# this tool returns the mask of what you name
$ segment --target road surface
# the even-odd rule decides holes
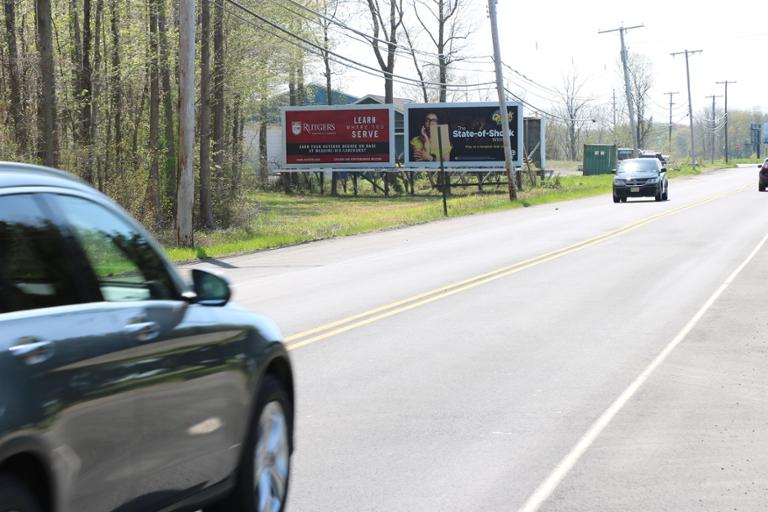
[[[611,511],[764,510],[768,504],[768,316],[760,314],[768,299],[768,195],[757,192],[756,170],[744,167],[671,181],[669,202],[636,200],[614,205],[609,196],[461,218],[409,228],[315,243],[201,264],[222,270],[235,281],[235,300],[278,321],[291,348],[297,377],[296,445],[289,504],[289,511]]]

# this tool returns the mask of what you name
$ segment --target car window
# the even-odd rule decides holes
[[[82,302],[74,277],[67,263],[68,259],[62,252],[65,248],[61,232],[50,220],[31,194],[0,196],[0,313],[42,308],[72,304]]]
[[[657,171],[659,167],[656,159],[639,159],[635,160],[630,160],[621,162],[618,169],[618,173],[644,172],[653,171]]]
[[[94,202],[78,197],[61,195],[56,198],[66,220],[71,227],[98,281],[99,287],[104,300],[114,302],[150,300],[167,300],[176,298],[175,287],[162,259],[135,227],[110,210]]]

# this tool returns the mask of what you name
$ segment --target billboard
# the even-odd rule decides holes
[[[412,104],[406,107],[406,118],[405,122],[407,147],[405,153],[406,166],[419,167],[435,167],[440,165],[441,159],[447,167],[504,167],[503,139],[500,110],[498,103],[437,103],[435,104]],[[510,123],[513,165],[517,166],[521,164],[523,152],[523,111],[521,103],[508,103],[508,118]],[[438,144],[437,125],[448,125],[449,141],[441,154]]]
[[[283,157],[282,161],[284,168],[354,168],[395,167],[394,114],[394,107],[385,105],[344,105],[338,106],[287,107],[282,110]]]

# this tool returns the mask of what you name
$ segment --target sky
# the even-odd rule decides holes
[[[669,118],[669,92],[674,92],[673,122],[687,123],[687,96],[685,55],[671,57],[670,53],[686,50],[703,50],[690,57],[691,93],[694,115],[697,120],[705,108],[711,110],[712,100],[707,95],[724,95],[724,86],[715,83],[727,80],[733,82],[728,88],[729,109],[768,111],[768,86],[765,79],[765,50],[768,46],[768,27],[763,18],[768,8],[756,0],[717,4],[717,8],[707,8],[703,2],[647,0],[643,3],[623,1],[527,1],[497,0],[502,61],[544,87],[532,85],[505,69],[510,89],[538,108],[551,111],[554,101],[551,89],[562,90],[563,76],[572,69],[584,83],[582,94],[592,99],[592,103],[610,107],[614,89],[618,102],[624,101],[620,62],[620,33],[601,34],[597,32],[625,26],[645,25],[626,32],[626,43],[631,53],[642,55],[649,61],[654,80],[650,98],[654,121],[667,122]],[[465,10],[465,20],[472,28],[463,54],[470,57],[483,57],[455,64],[456,72],[470,82],[493,81],[493,65],[487,57],[493,52],[486,0],[469,0],[471,6]],[[383,79],[346,70],[333,80],[340,89],[355,95],[384,94]],[[371,47],[343,36],[337,36],[337,52],[372,67],[377,66]],[[371,29],[366,16],[347,8],[338,14],[352,26],[370,34]],[[394,73],[416,78],[415,70],[408,58],[400,56]],[[396,86],[395,95],[419,99],[418,91],[406,86]],[[473,93],[468,99],[477,100],[496,92],[488,87],[482,92]],[[422,33],[416,46],[431,49]],[[722,111],[724,98],[718,97],[715,108]],[[418,36],[415,22],[410,15],[409,25]]]

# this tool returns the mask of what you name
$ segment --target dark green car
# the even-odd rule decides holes
[[[277,511],[284,509],[288,488],[290,460],[293,444],[293,379],[290,361],[277,327],[269,320],[230,303],[230,287],[225,279],[200,270],[193,271],[191,285],[183,281],[148,234],[108,198],[65,173],[29,165],[0,163],[0,448],[0,512],[141,512],[201,509],[232,512]]]

